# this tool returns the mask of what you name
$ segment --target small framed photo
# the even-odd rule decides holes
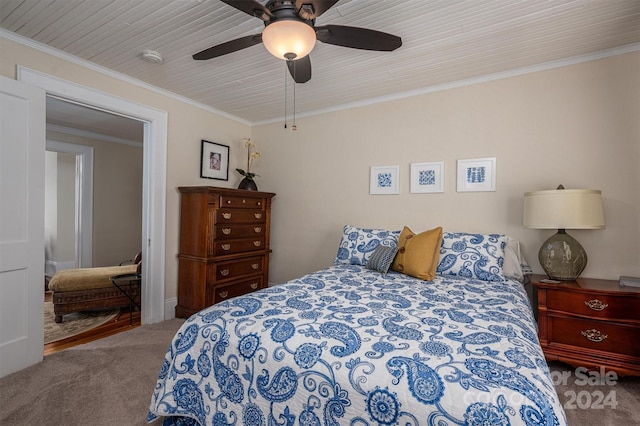
[[[371,167],[370,178],[370,194],[380,195],[391,194],[399,194],[399,166],[377,166],[375,167]]]
[[[203,140],[202,139],[201,154],[201,172],[200,177],[205,178],[223,180],[228,180],[229,154],[229,146]]]
[[[444,187],[443,183],[444,179],[444,162],[443,161],[435,162],[411,163],[411,174],[410,193],[439,193],[444,192]]]
[[[496,191],[496,157],[491,158],[465,159],[457,161],[457,192],[486,191]]]

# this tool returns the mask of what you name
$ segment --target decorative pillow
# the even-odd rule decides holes
[[[343,234],[334,263],[339,264],[352,264],[366,266],[368,260],[372,253],[379,245],[391,247],[397,247],[397,241],[401,231],[390,231],[383,229],[377,229],[359,228],[348,225],[344,225]]]
[[[499,234],[477,234],[444,232],[440,253],[440,260],[437,270],[438,274],[445,275],[455,275],[468,278],[474,278],[486,281],[504,281],[503,271],[504,253],[506,242],[506,236]]]
[[[423,280],[430,281],[435,278],[439,257],[439,252],[442,241],[442,228],[438,227],[421,233],[416,235],[409,228],[405,226],[398,240],[398,253],[391,269]]]
[[[391,266],[398,251],[397,247],[378,245],[374,251],[371,255],[366,265],[367,268],[381,273],[386,274]]]

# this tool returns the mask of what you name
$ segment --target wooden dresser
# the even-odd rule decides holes
[[[209,306],[229,298],[267,287],[268,282],[271,200],[276,194],[263,192],[213,187],[180,187],[181,201],[178,295],[178,303],[175,310],[175,317],[185,318]]]
[[[531,280],[537,291],[537,305],[540,342],[546,358],[550,360],[559,360],[575,366],[593,367],[600,366],[613,370],[623,375],[627,374],[640,375],[640,288],[632,287],[620,287],[618,281],[595,279],[579,278],[574,282],[564,282],[557,284],[540,282],[546,276],[534,275]]]

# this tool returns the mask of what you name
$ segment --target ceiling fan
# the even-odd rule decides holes
[[[332,25],[315,26],[315,19],[332,7],[339,0],[270,0],[264,5],[255,0],[220,0],[245,13],[263,20],[265,27],[262,33],[243,37],[220,44],[204,50],[193,55],[194,60],[207,60],[263,43],[269,52],[278,58],[286,60],[289,72],[296,83],[305,83],[311,79],[311,63],[308,55],[315,45],[316,40],[329,44],[352,48],[377,51],[393,51],[402,45],[401,37],[378,31],[350,26]]]

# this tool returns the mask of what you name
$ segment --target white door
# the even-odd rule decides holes
[[[45,124],[45,90],[29,86],[0,75],[0,377],[19,370],[43,360],[44,247],[44,184]]]

